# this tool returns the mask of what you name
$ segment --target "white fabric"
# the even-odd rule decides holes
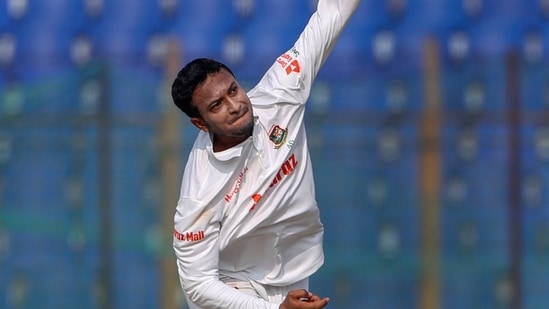
[[[284,295],[298,282],[303,282],[322,265],[324,258],[322,248],[323,230],[315,198],[313,176],[303,121],[304,105],[308,98],[313,81],[359,1],[355,0],[321,0],[314,14],[293,47],[278,58],[255,88],[248,93],[254,108],[255,125],[252,137],[227,151],[213,153],[210,135],[200,132],[190,153],[183,177],[180,195],[175,216],[174,245],[181,284],[188,301],[201,308],[278,308],[283,299],[272,299],[248,295],[223,282],[220,278],[232,278],[252,285],[277,286]]]
[[[264,285],[254,282],[242,281],[226,277],[219,278],[226,284],[242,293],[249,295],[255,298],[260,298],[266,300],[271,303],[276,304],[282,303],[285,297],[290,290],[294,290],[303,289],[308,290],[308,279],[304,279],[296,283],[286,286],[281,287],[277,286]],[[188,309],[201,309],[196,305],[188,302]],[[279,308],[277,304],[275,308]]]

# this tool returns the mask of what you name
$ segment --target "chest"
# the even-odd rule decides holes
[[[266,176],[266,170],[260,159],[259,153],[251,153],[242,162],[244,163],[236,167],[231,175],[227,180],[227,182],[223,189],[223,197],[222,201],[224,208],[231,208],[243,202],[242,198],[246,199],[254,195],[256,191],[260,189],[262,183]]]

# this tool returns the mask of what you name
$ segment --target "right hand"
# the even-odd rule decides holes
[[[304,289],[296,290],[289,291],[284,301],[280,306],[279,309],[318,309],[323,308],[329,303],[329,298],[324,298],[322,299],[318,296],[311,293]]]

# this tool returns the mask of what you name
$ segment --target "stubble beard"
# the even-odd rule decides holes
[[[254,124],[254,119],[252,116],[250,119],[245,125],[238,129],[233,132],[232,136],[235,137],[248,137],[252,135]]]
[[[214,134],[214,135],[223,136],[230,138],[239,139],[244,139],[252,135],[253,130],[254,126],[254,122],[255,122],[253,117],[251,117],[250,120],[240,127],[238,128],[233,128],[230,130],[224,130],[215,129],[214,127],[210,126],[210,132]]]

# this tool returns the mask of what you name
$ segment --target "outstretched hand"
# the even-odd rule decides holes
[[[311,293],[304,289],[296,290],[289,291],[284,301],[280,306],[279,309],[317,309],[324,308],[327,304],[329,302],[329,298],[324,298],[322,299],[318,296]]]

